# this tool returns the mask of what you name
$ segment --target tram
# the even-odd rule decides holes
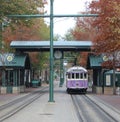
[[[88,73],[87,69],[83,68],[85,67],[78,66],[74,66],[70,68],[69,68],[66,73],[66,84],[67,92],[70,93],[75,92],[84,93],[84,95],[87,91],[88,85]]]

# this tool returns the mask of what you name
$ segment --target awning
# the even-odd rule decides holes
[[[88,55],[87,65],[87,69],[93,69],[98,68],[102,68],[101,64],[103,63],[103,60],[101,55],[95,56],[97,55]]]
[[[105,74],[113,74],[114,73],[113,70],[108,70],[110,71],[105,72]],[[116,71],[115,70],[115,74],[120,74],[120,72]]]
[[[13,68],[21,68],[30,69],[31,67],[30,62],[29,55],[24,53],[20,54],[22,53],[16,54],[18,53],[3,53],[5,54],[0,54],[0,67]]]

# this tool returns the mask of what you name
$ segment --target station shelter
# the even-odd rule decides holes
[[[102,94],[113,94],[113,70],[108,69],[104,69],[102,66],[103,61],[104,63],[103,56],[101,55],[96,55],[98,56],[91,54],[89,55],[88,56],[87,65],[87,69],[88,69],[93,71],[93,84],[92,89],[93,93]],[[115,74],[117,81],[116,87],[118,87],[119,83],[118,81],[120,80],[120,72],[115,71]]]
[[[13,93],[17,93],[24,92],[25,90],[25,86],[26,82],[30,82],[30,79],[31,75],[30,77],[31,66],[30,62],[29,55],[25,53],[3,53],[5,54],[0,54],[0,94]]]
[[[73,40],[69,41],[63,40],[59,40],[57,41],[53,41],[53,47],[52,45],[53,51],[53,55],[54,56],[50,57],[52,64],[54,59],[57,60],[61,61],[60,62],[60,68],[59,66],[60,73],[60,88],[63,85],[64,81],[64,71],[65,69],[63,64],[64,62],[64,52],[70,51],[71,52],[76,52],[81,51],[79,52],[85,51],[83,52],[87,51],[90,51],[91,50],[92,42],[87,40],[88,41],[81,41]],[[16,50],[16,51],[29,52],[46,52],[44,51],[50,52],[50,43],[49,39],[48,41],[22,41],[16,40],[18,41],[12,41],[10,45],[10,47]],[[53,70],[52,72],[51,70],[52,74],[54,74]],[[49,78],[44,78],[47,79],[49,80]],[[47,72],[49,72],[48,70]],[[69,59],[69,56],[68,57]]]

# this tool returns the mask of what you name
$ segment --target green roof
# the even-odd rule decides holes
[[[17,50],[24,51],[50,51],[50,41],[12,41],[10,45],[12,49],[13,48]],[[53,46],[54,50],[70,51],[76,51],[74,50],[85,51],[89,51],[91,50],[92,42],[90,41],[66,41],[62,40],[60,41],[53,41]]]
[[[3,53],[5,54],[0,54],[0,67],[7,67],[14,68],[12,67],[16,68],[14,67],[19,68],[24,68],[29,69],[30,67],[30,63],[29,56],[26,54],[21,54],[7,53]]]
[[[113,74],[113,70],[108,70],[110,71],[105,72],[105,74]],[[116,71],[115,70],[115,74],[120,74],[120,72]]]
[[[103,61],[102,57],[101,56],[101,55],[96,56],[94,55],[89,55],[88,58],[87,67],[88,69],[97,68],[101,68],[101,64]]]

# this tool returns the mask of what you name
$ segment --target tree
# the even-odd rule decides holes
[[[10,50],[9,46],[11,41],[14,40],[21,40],[19,41],[26,40],[49,40],[49,35],[50,31],[49,26],[48,27],[45,23],[43,18],[36,19],[22,18],[9,18],[8,15],[12,15],[19,14],[19,15],[26,14],[30,15],[31,14],[41,14],[41,12],[38,8],[40,8],[44,9],[44,4],[46,4],[47,3],[42,1],[44,0],[10,0],[12,1],[6,0],[1,0],[0,3],[0,18],[1,30],[2,34],[0,34],[1,39],[3,43],[2,44],[3,49],[5,52],[9,52]],[[31,58],[32,65],[39,68],[39,64],[41,63],[41,60],[39,60],[39,56],[42,55],[47,55],[42,53],[40,54],[37,52],[32,52],[34,53],[29,53]],[[44,14],[44,11],[41,11],[43,12],[42,14]],[[3,45],[4,43],[4,47]],[[46,60],[48,60],[47,58]],[[40,68],[42,68],[41,66]],[[6,26],[3,26],[4,25]]]
[[[45,52],[38,52],[40,53],[36,52],[32,52],[31,54],[30,52],[30,58],[32,62],[32,67],[33,65],[34,69],[39,70],[40,68],[41,71],[47,67],[48,67],[49,63],[48,60],[49,62],[49,53]]]
[[[92,1],[92,2],[89,7],[89,11],[86,12],[93,14],[98,14],[99,16],[95,18],[81,18],[79,19],[78,17],[77,21],[76,28],[73,34],[78,39],[83,39],[90,38],[91,41],[92,39],[93,45],[93,51],[97,54],[107,53],[108,56],[108,54],[112,54],[114,55],[116,51],[119,51],[120,41],[120,8],[120,1],[118,0],[101,0],[97,1]]]
[[[94,48],[96,52],[97,53],[99,54],[107,52],[108,53],[114,53],[114,52],[119,50],[120,42],[120,1],[118,0],[101,0],[97,1],[93,1],[90,5],[90,12],[94,14],[99,14],[99,18],[98,16],[93,22],[92,25],[96,33],[93,39]]]
[[[37,14],[40,12],[36,9],[39,7],[43,7],[44,4],[42,0],[1,0],[0,3],[0,9],[1,7],[0,12],[0,20],[4,20],[2,19],[8,15],[17,14]]]
[[[91,40],[93,36],[94,32],[94,31],[91,26],[91,22],[93,21],[93,18],[89,17],[81,17],[83,18],[79,17],[76,19],[76,23],[75,27],[72,32],[73,36],[76,40],[80,40],[85,41],[83,40],[87,41],[85,40]],[[84,14],[89,14],[87,12],[83,12],[85,13],[81,13]]]
[[[2,40],[3,42],[2,35],[2,31],[6,28],[4,27],[9,26],[12,30],[16,28],[17,26],[22,24],[22,26],[24,25],[28,27],[29,26],[33,23],[32,22],[33,19],[31,19],[21,18],[23,19],[17,18],[8,17],[8,15],[13,15],[18,14],[16,15],[20,14],[18,15],[25,14],[38,14],[41,12],[38,10],[38,6],[39,8],[44,7],[44,2],[41,0],[1,0],[0,3],[0,37],[1,47],[2,45]]]
[[[4,45],[7,45],[9,50],[10,41],[11,42],[13,40],[20,40],[18,41],[26,40],[24,41],[30,40],[28,41],[33,40],[49,40],[49,35],[50,31],[49,26],[48,26],[45,24],[43,19],[34,19],[31,21],[33,21],[31,25],[27,26],[26,26],[22,23],[21,23],[18,25],[14,24],[16,25],[14,25],[15,29],[11,29],[9,26],[4,29],[3,35]]]
[[[73,29],[69,29],[65,35],[64,38],[64,40],[71,41],[71,40],[75,40],[73,34],[72,35]]]
[[[93,18],[89,17],[91,18],[87,17],[82,17],[84,18],[79,17],[76,19],[76,23],[75,27],[71,32],[74,38],[79,41],[80,40],[84,41],[88,40],[86,41],[91,40],[92,40],[92,39],[94,35],[94,31],[91,26],[91,22],[93,21]],[[79,64],[85,67],[87,62],[86,63],[87,60],[88,52],[80,52],[80,55],[79,53],[78,59],[77,59]],[[88,12],[82,12],[82,14],[88,14]]]
[[[29,23],[30,19],[29,21],[26,21],[26,18],[18,19],[20,18],[9,18],[8,15],[13,15],[18,14],[16,15],[20,14],[18,15],[25,14],[38,14],[39,12],[37,8],[40,7],[41,7],[45,4],[41,2],[43,1],[41,0],[9,0],[11,1],[7,0],[1,0],[0,3],[0,24],[7,24],[11,25],[17,23],[18,25],[20,21],[20,23],[22,22],[26,24]],[[2,29],[2,26],[1,27]]]

